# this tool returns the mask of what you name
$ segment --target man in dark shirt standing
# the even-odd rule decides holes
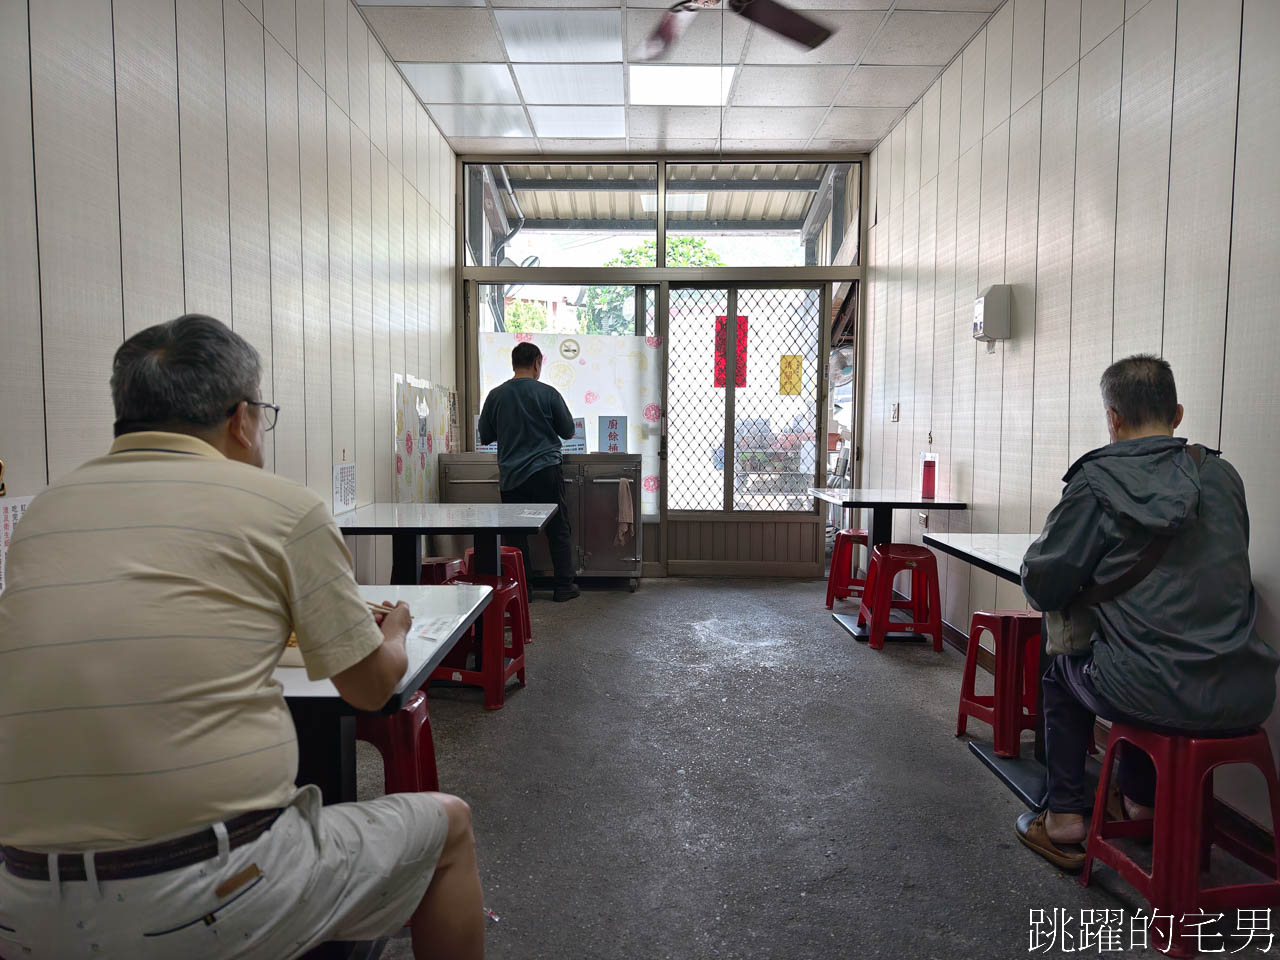
[[[548,523],[547,533],[555,577],[554,601],[563,603],[580,595],[574,581],[570,523],[567,513],[560,441],[574,437],[574,419],[558,390],[539,381],[543,363],[541,351],[532,343],[522,342],[512,350],[513,378],[490,391],[478,421],[481,444],[497,442],[501,497],[504,503],[557,503],[558,510]],[[528,537],[522,533],[508,538],[522,551],[528,582],[530,569]]]

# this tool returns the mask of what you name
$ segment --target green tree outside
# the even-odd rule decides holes
[[[628,300],[634,300],[635,288],[630,286],[598,286],[589,288],[585,304],[579,309],[580,331],[584,334],[634,335],[635,330],[634,318],[625,317],[623,309]],[[666,265],[672,267],[697,267],[724,266],[723,260],[708,244],[706,238],[674,234],[668,234],[666,250]],[[656,263],[656,240],[649,239],[636,246],[621,250],[618,256],[606,263],[606,267],[653,267]]]
[[[506,331],[513,333],[530,333],[546,331],[548,327],[547,307],[545,303],[527,300],[515,300],[506,307],[503,318]]]

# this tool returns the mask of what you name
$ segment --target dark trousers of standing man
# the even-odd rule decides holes
[[[548,503],[556,504],[558,509],[549,521],[546,530],[557,588],[573,584],[575,569],[572,553],[571,528],[567,510],[563,472],[561,465],[553,465],[538,471],[517,487],[501,490],[502,502],[515,504]],[[523,555],[527,582],[530,582],[531,564],[527,534],[505,534],[502,540],[519,549]]]

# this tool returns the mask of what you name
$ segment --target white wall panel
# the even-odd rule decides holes
[[[1074,67],[1047,87],[1043,94],[1038,213],[1038,235],[1033,403],[1031,513],[1030,530],[1040,529],[1048,513],[1061,497],[1061,478],[1069,465],[1068,444],[1070,377],[1071,270],[1076,157],[1075,134],[1079,73]]]
[[[307,484],[318,493],[331,495],[333,452],[330,326],[329,304],[328,145],[326,129],[326,94],[307,72],[298,74],[299,135],[301,167],[302,253],[304,322],[303,329],[304,373],[307,434]]]
[[[186,310],[212,315],[229,323],[231,317],[229,199],[226,102],[222,5],[201,0],[177,0],[178,83],[181,156],[182,219]]]
[[[1258,632],[1275,647],[1280,639],[1280,504],[1273,495],[1277,459],[1274,426],[1280,416],[1280,382],[1274,374],[1280,359],[1280,325],[1275,322],[1275,306],[1280,300],[1280,275],[1275,266],[1280,257],[1280,179],[1275,175],[1274,158],[1280,146],[1280,60],[1276,59],[1274,38],[1280,34],[1280,7],[1269,0],[1247,0],[1244,6],[1243,43],[1240,68],[1239,137],[1236,165],[1229,306],[1223,392],[1222,448],[1241,474],[1248,492],[1251,521],[1250,561],[1258,602]],[[1241,808],[1262,823],[1269,822],[1265,798],[1242,786],[1237,792]],[[1280,742],[1280,719],[1275,715],[1266,723],[1274,750]],[[1221,796],[1230,788],[1223,783],[1218,791]]]
[[[281,406],[281,427],[270,435],[274,441],[277,472],[300,483],[306,482],[306,454],[307,428],[304,386],[302,259],[302,228],[300,206],[298,75],[297,63],[271,34],[265,40],[266,70],[268,203],[270,248],[272,347],[275,378],[273,400]]]
[[[425,197],[419,194],[417,198],[418,258],[419,282],[419,376],[434,383],[439,382],[435,374],[435,359],[433,355],[434,339],[434,327],[437,322],[437,287],[440,280],[435,273],[432,258],[432,239],[433,213]]]
[[[386,503],[393,499],[394,485],[393,389],[391,375],[389,300],[388,167],[385,155],[375,148],[371,152],[372,246],[373,390],[375,488],[374,500]],[[379,537],[375,575],[378,582],[388,582],[390,571],[390,547]]]
[[[1122,25],[1125,15],[1124,5],[1114,0],[1082,0],[1080,47],[1081,58],[1087,54],[1099,43]]]
[[[896,425],[897,447],[894,487],[909,487],[912,476],[912,460],[917,399],[915,383],[917,336],[917,302],[919,227],[919,189],[910,193],[903,207],[902,249],[899,255],[898,285],[902,291],[899,321],[898,372],[897,390],[894,399],[900,404],[900,419]],[[909,542],[915,518],[908,511],[894,511],[894,541]],[[909,589],[904,577],[904,589]]]
[[[1168,171],[1173,75],[1173,55],[1177,9],[1176,0],[1155,0],[1125,25],[1117,193],[1113,356],[1117,359],[1140,352],[1160,353],[1164,303],[1165,229],[1168,199]]]
[[[1014,16],[1012,54],[1010,107],[1015,112],[1032,97],[1038,95],[1042,88],[1045,18],[1045,0],[1014,0]]]
[[[269,35],[273,37],[290,56],[296,60],[296,45],[295,0],[263,0],[264,25]]]
[[[992,131],[1009,117],[1010,113],[1013,31],[1015,4],[1008,1],[992,18],[986,30],[986,47],[983,122],[983,135]]]
[[[359,130],[368,136],[369,132],[369,52],[370,36],[367,26],[354,5],[348,5],[347,47],[348,59],[349,117]]]
[[[885,310],[884,331],[881,341],[884,347],[884,402],[885,434],[881,449],[881,484],[886,487],[897,487],[897,449],[900,425],[892,420],[892,405],[900,400],[899,388],[901,335],[902,331],[902,281],[904,217],[904,205],[895,205],[888,224],[885,262],[888,268],[885,286]]]
[[[296,0],[297,61],[304,71],[322,88],[326,81],[325,46],[325,0]]]
[[[921,187],[920,199],[916,318],[913,431],[910,446],[911,465],[908,484],[910,489],[919,491],[921,483],[920,454],[929,448],[934,388],[935,311],[935,287],[938,179],[934,177]],[[914,511],[909,514],[910,539],[918,544],[922,532]]]
[[[865,206],[864,214],[867,218],[868,227],[874,227],[878,218],[878,205],[879,171],[881,164],[878,158],[878,148],[870,152],[868,170],[868,202]]]
[[[370,32],[368,49],[369,67],[369,82],[368,86],[369,104],[369,133],[373,148],[382,153],[385,160],[387,153],[387,131],[386,80],[389,69],[385,53],[376,38]]]
[[[940,79],[940,122],[939,145],[939,170],[958,160],[961,114],[962,76],[963,58],[957,57],[943,73]]]
[[[31,78],[43,326],[49,480],[54,481],[90,457],[101,455],[111,443],[113,415],[108,384],[111,358],[123,335],[113,84],[112,27],[109,7],[88,7],[70,0],[53,0],[30,7]]]
[[[185,302],[183,268],[181,195],[175,26],[175,7],[172,0],[117,0],[112,4],[115,45],[116,106],[124,322],[125,336],[183,314]]]
[[[271,343],[270,254],[267,175],[264,30],[261,24],[236,0],[224,0],[224,15],[230,206],[232,321],[235,330],[258,349],[263,361],[262,391],[265,396],[274,396],[274,376]],[[268,445],[266,468],[274,471],[274,445]]]
[[[324,18],[325,74],[324,86],[328,96],[345,114],[349,112],[348,81],[348,53],[347,34],[349,13],[351,9],[349,0],[325,0]]]
[[[905,139],[906,129],[905,120],[899,122],[889,135],[890,185],[890,208],[889,212],[891,216],[897,216],[897,209],[902,203],[905,196]]]
[[[404,312],[405,336],[405,369],[408,374],[417,377],[422,376],[419,368],[420,346],[418,288],[418,254],[417,195],[406,179],[403,185],[403,204],[402,208],[403,228]]]
[[[1072,380],[1069,431],[1069,453],[1072,460],[1109,441],[1097,386],[1100,375],[1111,361],[1117,157],[1118,148],[1122,36],[1115,32],[1083,58],[1080,64],[1074,233],[1072,253],[1071,364]]]
[[[922,184],[936,177],[938,170],[940,123],[941,89],[940,82],[936,81],[927,91],[922,99],[921,180]]]
[[[905,164],[904,183],[904,198],[909,197],[918,191],[920,183],[921,149],[922,129],[921,131],[922,106],[919,100],[907,113],[904,121],[905,129],[904,160]]]
[[[431,138],[432,120],[411,95],[417,116],[416,131],[416,168],[415,183],[418,194],[430,205],[433,170],[436,158],[433,154],[433,142]]]
[[[1009,126],[1007,218],[1004,282],[1011,286],[1011,338],[1003,343],[1003,379],[1000,429],[999,500],[998,531],[1003,532],[1029,532],[1030,512],[1033,398],[1035,345],[1036,273],[1040,152],[1040,98],[1036,96],[1012,115]],[[1024,604],[1020,587],[1000,579],[996,585],[996,606],[1001,608],[1020,607]]]
[[[414,93],[410,90],[397,73],[397,82],[401,88],[401,107],[402,113],[401,136],[401,170],[408,185],[416,188],[417,168],[417,119],[420,114],[424,115]]]
[[[402,172],[403,154],[403,82],[393,63],[388,63],[385,72],[385,85],[384,89],[387,132],[386,154],[391,167],[398,172]]]
[[[963,154],[981,141],[983,126],[983,119],[986,37],[985,29],[966,47],[961,56],[962,69],[959,153]]]
[[[955,364],[954,351],[957,334],[964,332],[962,323],[957,321],[955,292],[958,162],[942,165],[938,178],[937,229],[934,282],[935,311],[931,413],[930,422],[933,442],[930,448],[938,457],[936,484],[938,496],[951,496],[951,437],[953,421],[952,400]],[[942,594],[946,597],[953,570],[960,561],[943,556],[940,568]],[[950,530],[950,511],[938,511],[929,516],[930,530]]]
[[[1235,155],[1235,122],[1241,7],[1238,0],[1181,0],[1178,13],[1165,282],[1164,356],[1173,364],[1180,399],[1187,411],[1179,434],[1216,447],[1218,441],[1221,410],[1221,371],[1223,358],[1233,170]]]
[[[407,371],[405,362],[406,354],[404,274],[404,251],[403,178],[395,167],[390,167],[388,173],[387,205],[389,280],[389,334],[391,374],[403,376]]]
[[[354,340],[353,326],[352,209],[351,123],[332,99],[328,99],[328,255],[330,342],[330,362],[332,422],[332,461],[354,460],[356,456],[355,384],[353,362]]]
[[[1046,89],[1068,69],[1079,61],[1079,43],[1081,32],[1081,0],[1046,0],[1044,32],[1043,84]]]
[[[35,174],[33,166],[27,4],[0,3],[0,128],[7,132],[0,140],[0,233],[0,290],[4,291],[5,321],[0,324],[0,398],[6,414],[0,418],[0,457],[5,463],[4,481],[11,497],[36,494],[47,482],[44,422],[44,388],[42,372],[40,300],[35,201]]]
[[[354,403],[356,433],[355,458],[357,465],[357,501],[361,504],[374,502],[375,484],[374,359],[372,230],[373,223],[370,146],[367,136],[353,122],[351,138],[352,284],[353,362],[355,396]]]
[[[877,149],[875,155],[875,165],[877,173],[877,223],[887,222],[891,206],[891,139],[886,137]]]

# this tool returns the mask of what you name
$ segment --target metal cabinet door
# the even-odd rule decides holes
[[[583,467],[583,524],[584,569],[590,575],[625,577],[638,577],[641,563],[639,536],[640,508],[640,467],[638,463],[588,464]],[[617,543],[619,527],[619,481],[622,477],[630,481],[632,494],[634,527],[621,543]]]
[[[447,503],[501,503],[497,460],[481,462],[446,462],[442,457],[440,492],[441,501]]]

